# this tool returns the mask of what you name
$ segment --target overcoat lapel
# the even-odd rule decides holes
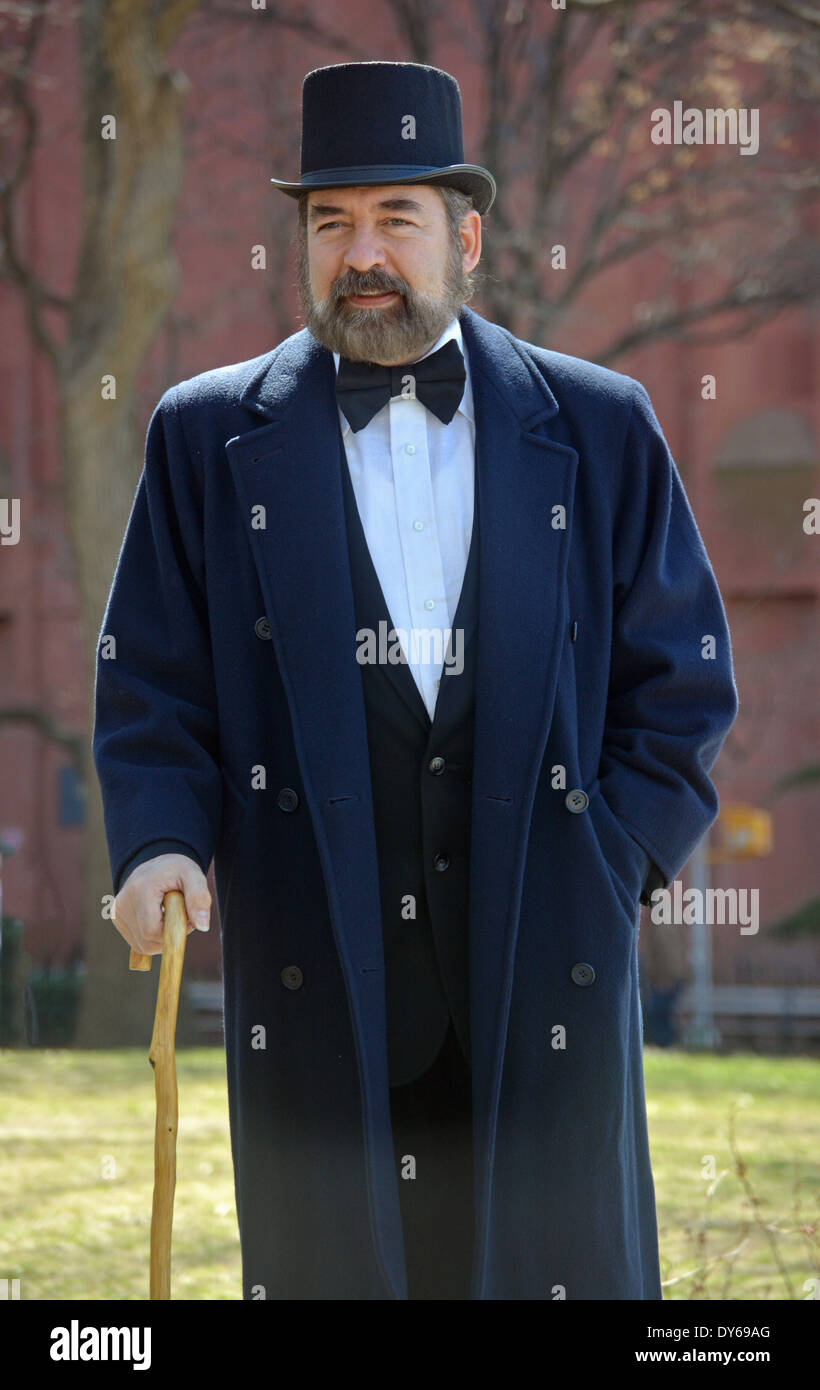
[[[470,967],[474,1111],[477,1164],[477,1288],[481,1288],[498,1104],[528,832],[537,779],[552,714],[557,669],[567,616],[565,584],[577,460],[576,451],[550,438],[544,423],[559,409],[551,391],[507,333],[464,307],[459,319],[469,359],[475,414],[479,529],[478,614],[471,872]],[[248,526],[274,647],[292,716],[295,741],[326,879],[337,947],[348,984],[363,1073],[366,1128],[390,1173],[393,1165],[379,1137],[389,1122],[386,1051],[372,1040],[385,1035],[383,959],[377,862],[365,716],[338,454],[338,425],[332,356],[306,330],[286,341],[243,392],[242,403],[268,422],[227,442],[227,453]],[[375,1178],[377,1216],[392,1234],[398,1214],[393,1182]]]
[[[332,927],[351,1007],[351,1020],[362,1080],[363,1120],[377,1251],[386,1280],[400,1298],[406,1297],[406,1280],[400,1262],[389,1253],[403,1250],[403,1240],[390,1126],[381,907],[364,701],[360,667],[356,659],[356,624],[336,439],[338,428],[332,356],[306,331],[285,342],[273,361],[246,387],[241,403],[268,418],[268,423],[228,440],[226,450],[247,524],[274,649],[291,716],[294,740],[326,885]]]
[[[489,1219],[496,1127],[529,828],[537,780],[552,717],[559,659],[567,618],[566,570],[578,458],[576,451],[550,438],[544,423],[559,410],[544,379],[529,365],[510,335],[466,309],[460,322],[469,355],[476,427],[476,462],[480,511],[478,639],[476,679],[470,887],[470,994],[477,1219],[474,1298],[481,1298],[487,1263],[486,1240]]]

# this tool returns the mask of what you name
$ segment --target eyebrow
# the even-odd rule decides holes
[[[378,202],[375,207],[398,211],[407,211],[422,215],[424,214],[424,207],[413,199],[401,197],[394,197]],[[327,204],[313,204],[309,209],[309,219],[311,224],[324,216],[343,213],[347,210],[337,205]]]

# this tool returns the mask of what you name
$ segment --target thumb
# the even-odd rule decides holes
[[[191,864],[190,869],[186,869],[181,875],[184,896],[189,925],[203,932],[209,930],[211,896],[205,877],[197,866]]]

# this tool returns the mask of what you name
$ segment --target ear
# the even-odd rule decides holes
[[[480,259],[482,247],[482,226],[480,214],[474,209],[465,215],[460,225],[460,232],[464,256],[464,269],[467,273],[472,270]]]

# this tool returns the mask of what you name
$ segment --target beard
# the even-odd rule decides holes
[[[471,278],[463,269],[461,243],[450,237],[447,262],[441,294],[437,295],[416,291],[402,278],[379,268],[363,273],[348,268],[333,283],[326,298],[316,301],[311,288],[306,235],[301,232],[297,247],[298,293],[306,327],[324,347],[353,361],[399,365],[416,360],[438,339],[472,294]],[[370,309],[349,304],[346,297],[368,291],[397,292],[400,298],[387,307]]]

